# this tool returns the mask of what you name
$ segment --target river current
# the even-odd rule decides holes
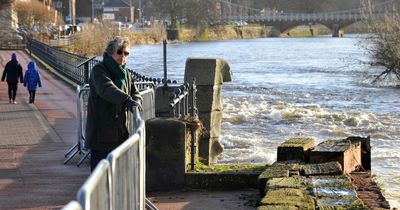
[[[393,83],[372,84],[371,74],[378,74],[382,69],[370,67],[366,62],[370,60],[366,50],[358,46],[364,38],[353,35],[347,35],[343,38],[333,38],[329,36],[306,38],[273,38],[168,44],[168,78],[183,82],[185,62],[188,57],[203,57],[222,58],[228,62],[232,70],[233,82],[223,83],[222,96],[224,112],[220,142],[224,145],[224,151],[219,158],[219,163],[273,163],[276,159],[276,151],[279,144],[291,137],[313,137],[318,142],[330,139],[342,139],[352,135],[361,136],[371,136],[372,152],[372,172],[376,177],[392,207],[400,208],[400,89]],[[162,45],[132,46],[128,67],[144,75],[163,78],[163,56]]]

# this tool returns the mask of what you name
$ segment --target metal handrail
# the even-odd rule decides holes
[[[59,73],[78,85],[83,85],[87,83],[89,79],[90,73],[94,65],[101,61],[95,59],[95,57],[89,58],[79,55],[67,52],[48,45],[37,40],[31,38],[27,38],[26,48],[29,50],[30,54],[34,54],[36,56]],[[157,78],[149,77],[140,74],[128,68],[128,71],[132,72],[135,81],[152,82],[155,84],[160,84],[163,80],[161,78]]]

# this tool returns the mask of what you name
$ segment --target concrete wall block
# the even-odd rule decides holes
[[[312,138],[290,138],[284,142],[278,147],[277,152],[277,161],[299,160],[301,161],[308,162],[309,160],[308,154],[311,148],[313,148],[316,144],[314,139]]]
[[[197,86],[197,106],[199,111],[208,111],[221,110],[223,109],[221,97],[221,92],[222,86],[220,85],[211,86],[205,85],[207,86],[201,85],[203,86],[198,85],[200,86]]]
[[[149,190],[163,190],[178,189],[184,186],[185,182],[186,162],[185,163],[186,147],[185,143],[186,133],[186,124],[183,122],[175,119],[167,118],[154,118],[146,121],[146,185]]]
[[[343,171],[340,163],[336,161],[332,161],[330,162],[326,162],[311,164],[306,164],[302,169],[302,174],[306,176],[328,175],[339,175],[343,174]]]
[[[212,86],[216,84],[221,84],[224,82],[228,82],[232,80],[231,72],[229,65],[225,60],[212,58],[189,58],[186,60],[184,81],[191,83],[194,77],[196,80],[196,85],[210,85]]]
[[[203,123],[204,127],[209,131],[210,137],[219,137],[221,132],[221,127],[223,112],[221,111],[213,111],[211,112],[203,112],[199,113],[199,118]]]
[[[170,94],[179,86],[158,86],[160,87],[156,88],[155,95],[155,108],[156,116],[164,117],[168,117],[170,112],[169,108],[170,98]]]
[[[220,59],[208,58],[188,58],[186,62],[184,81],[191,84],[193,83],[193,78],[195,78],[198,91],[197,94],[197,107],[199,111],[199,118],[211,136],[207,137],[203,137],[199,147],[200,156],[205,164],[216,163],[217,155],[221,153],[223,148],[219,142],[220,130],[221,132],[222,112],[223,109],[221,99],[221,86],[223,82],[227,82],[232,80],[229,64],[225,61]]]
[[[329,140],[321,143],[313,150],[310,153],[310,163],[321,163],[333,161],[336,161],[340,163],[344,173],[350,173],[360,167],[362,162],[361,159],[361,142],[357,141],[352,142],[348,140]]]

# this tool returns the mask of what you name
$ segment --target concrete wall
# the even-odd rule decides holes
[[[199,117],[207,131],[207,135],[202,138],[199,143],[199,155],[201,158],[203,163],[208,164],[215,164],[217,161],[217,156],[222,153],[223,148],[219,141],[223,111],[223,108],[221,98],[221,90],[223,82],[228,82],[232,80],[232,78],[229,64],[225,61],[221,59],[209,58],[188,58],[186,62],[184,82],[192,84],[194,78],[197,88],[197,105]]]

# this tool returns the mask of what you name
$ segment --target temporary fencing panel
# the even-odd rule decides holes
[[[80,189],[77,195],[77,199],[83,208],[83,210],[113,210],[112,205],[112,185],[110,165],[108,161],[103,159],[99,163],[84,184]]]
[[[127,210],[130,209],[144,209],[145,201],[144,179],[144,175],[141,170],[145,164],[143,155],[141,158],[140,146],[141,138],[140,134],[135,134],[109,154],[107,158],[111,165],[111,175],[113,179],[112,188],[113,209]]]
[[[60,210],[83,210],[82,206],[76,201],[70,201],[65,207]]]
[[[90,150],[84,147],[85,143],[85,131],[87,115],[87,107],[90,89],[88,84],[81,86],[77,86],[77,101],[78,135],[77,142],[65,155],[66,159],[64,162],[65,165],[67,163],[78,153],[83,155],[78,162],[77,166],[80,166],[85,159],[87,158],[90,153]]]
[[[105,209],[118,210],[144,210],[146,205],[148,209],[155,210],[157,209],[145,196],[145,122],[140,116],[137,106],[132,113],[128,111],[128,129],[131,136],[123,143],[115,149],[107,156],[107,160],[102,160],[97,166],[86,182],[80,189],[77,196],[79,202],[84,210],[101,210]],[[90,88],[88,86],[78,87],[77,93],[78,97],[78,117],[79,121],[78,134],[78,142],[76,148],[84,148],[84,132],[86,124],[87,108],[87,100]],[[154,88],[148,88],[140,92],[144,100],[144,110],[152,109],[147,116],[151,118],[154,117]]]
[[[140,91],[140,93],[143,99],[143,110],[141,113],[142,119],[145,120],[151,119],[155,117],[155,96],[154,89],[145,89],[147,90]]]

